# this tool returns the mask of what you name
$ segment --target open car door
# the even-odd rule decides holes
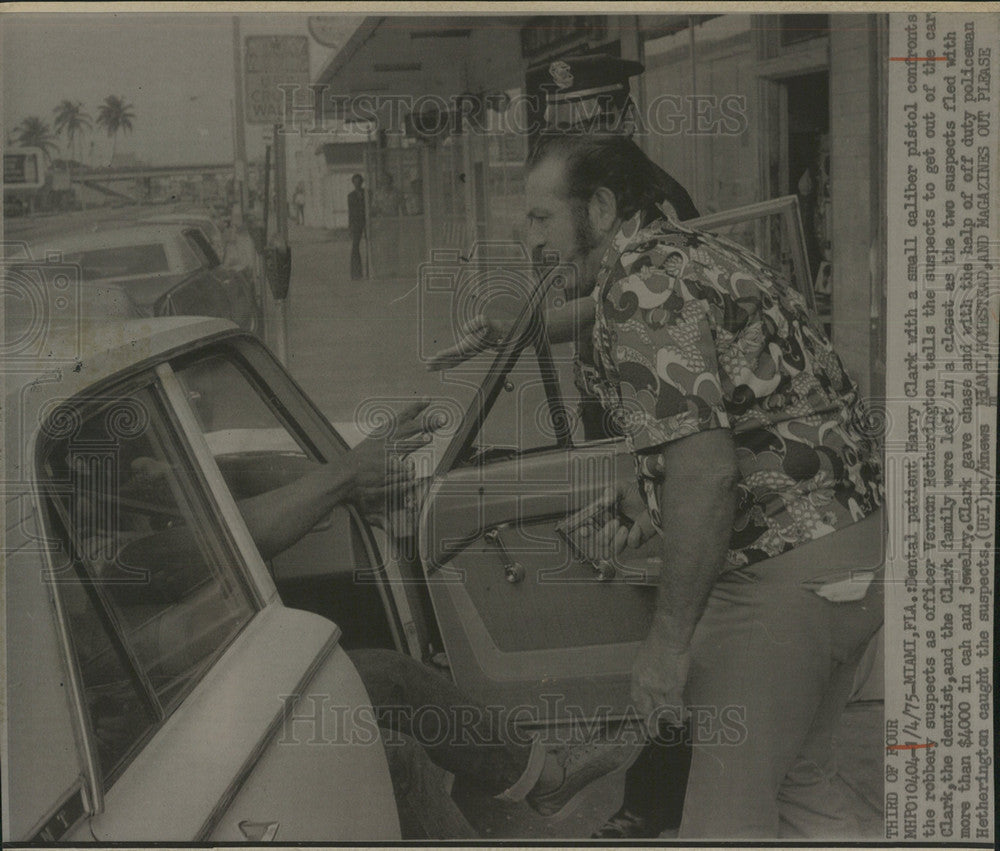
[[[551,347],[544,332],[544,308],[560,297],[552,274],[532,292],[507,342],[489,364],[482,364],[481,387],[440,464],[425,504],[419,532],[419,550],[441,634],[455,680],[471,696],[487,704],[533,707],[539,721],[624,717],[629,711],[629,675],[638,644],[647,634],[661,562],[658,537],[598,569],[576,557],[556,527],[613,488],[619,493],[636,481],[634,463],[623,438],[584,429],[577,413],[578,394],[573,381],[571,344]],[[785,198],[706,217],[704,228],[721,231],[762,255],[786,260],[793,285],[815,306],[796,199]]]
[[[542,329],[546,284],[536,289],[498,355],[465,364],[481,374],[480,389],[440,462],[425,502],[419,528],[419,553],[453,678],[468,695],[486,704],[534,708],[527,722],[622,717],[628,712],[629,676],[637,644],[647,632],[659,566],[656,540],[616,563],[594,566],[577,558],[557,529],[570,515],[598,501],[609,489],[635,480],[634,463],[622,438],[584,439],[574,404],[570,343],[552,349]]]

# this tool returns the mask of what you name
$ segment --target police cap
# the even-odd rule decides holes
[[[551,127],[577,127],[619,117],[629,100],[629,78],[642,73],[645,69],[641,63],[604,54],[562,57],[531,70],[529,74],[529,87],[544,90],[546,97],[545,122]]]

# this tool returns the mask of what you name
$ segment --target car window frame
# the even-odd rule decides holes
[[[465,412],[452,440],[444,451],[435,472],[437,478],[464,466],[486,419],[495,406],[509,374],[527,348],[532,348],[543,386],[555,437],[553,445],[517,450],[514,458],[541,452],[568,451],[580,445],[608,442],[608,439],[575,443],[572,436],[572,420],[559,380],[558,370],[547,333],[544,311],[545,297],[557,277],[554,269],[537,284],[515,320],[506,338],[501,342],[484,379]]]
[[[178,453],[190,464],[192,492],[200,507],[207,509],[206,522],[228,558],[225,567],[243,592],[250,607],[250,616],[218,647],[214,649],[203,670],[166,703],[160,701],[108,602],[97,587],[85,589],[92,601],[95,596],[99,599],[98,614],[115,647],[124,651],[131,677],[142,685],[142,696],[157,715],[153,724],[139,736],[111,771],[106,772],[101,768],[78,655],[59,580],[52,581],[52,598],[67,664],[72,673],[69,683],[81,728],[80,737],[81,756],[86,764],[93,816],[103,811],[104,796],[126,771],[136,757],[186,701],[260,613],[277,596],[258,586],[259,572],[252,569],[253,554],[260,556],[252,542],[249,551],[232,524],[243,524],[242,516],[224,484],[221,493],[192,443],[190,429],[184,425],[185,414],[174,407],[178,400],[187,405],[181,387],[169,388],[169,381],[178,382],[164,362],[116,381],[101,382],[60,405],[81,405],[86,412],[83,419],[99,407],[99,403],[87,403],[88,398],[113,394],[125,396],[149,389],[163,423]],[[42,503],[41,520],[48,534],[58,540],[66,539],[60,526],[68,531],[67,544],[75,551],[78,546],[69,521],[53,496],[61,487],[47,478],[43,465],[56,439],[38,439],[33,454],[33,469]],[[57,571],[47,552],[49,575],[56,578]],[[262,566],[262,573],[273,590],[266,568]]]
[[[203,259],[208,264],[203,267],[210,270],[218,268],[221,264],[221,260],[214,248],[210,240],[201,227],[196,225],[190,225],[183,228],[182,235],[190,246],[193,240],[193,250],[205,254]]]
[[[308,446],[308,456],[323,463],[332,463],[346,454],[351,447],[296,380],[259,338],[247,332],[232,331],[203,346],[176,354],[168,359],[170,367],[180,369],[186,364],[215,354],[228,353],[284,426],[301,445]],[[343,504],[362,538],[393,637],[399,650],[408,645],[409,637],[404,627],[400,601],[396,596],[385,574],[385,559],[389,557],[378,544],[372,527],[354,505]],[[194,414],[184,398],[196,442],[204,447],[207,462],[217,476],[218,486],[224,490],[231,501],[232,496]],[[270,586],[278,596],[271,576],[247,530],[247,537]],[[178,395],[184,395],[178,378],[173,377]],[[240,528],[246,529],[240,514]]]

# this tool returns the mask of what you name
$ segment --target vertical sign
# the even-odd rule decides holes
[[[281,86],[297,86],[304,91],[310,85],[309,40],[307,36],[246,36],[245,41],[244,67],[245,113],[247,123],[272,125],[284,123],[285,109],[285,93]]]

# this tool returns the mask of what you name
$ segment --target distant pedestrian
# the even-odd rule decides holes
[[[305,186],[301,181],[296,188],[293,197],[293,204],[297,222],[300,226],[305,224]]]
[[[361,174],[354,174],[351,179],[355,188],[348,196],[348,226],[351,238],[351,279],[356,280],[364,277],[364,273],[360,248],[360,243],[366,232],[366,224],[365,193],[363,187],[364,179]]]

